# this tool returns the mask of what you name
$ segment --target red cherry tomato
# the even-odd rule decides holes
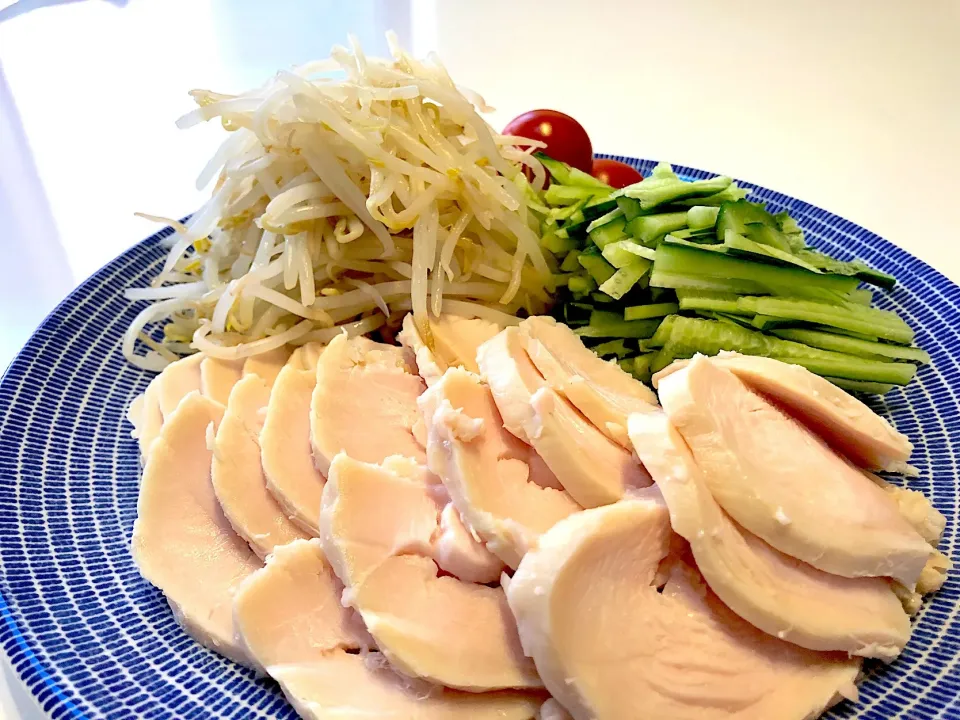
[[[522,114],[508,123],[504,130],[504,135],[514,135],[545,142],[547,146],[543,151],[552,158],[566,163],[587,173],[591,171],[593,160],[592,144],[585,130],[575,119],[558,111],[546,109],[538,109]]]
[[[622,162],[610,159],[598,159],[593,162],[591,175],[599,180],[617,189],[642,181],[643,177],[636,169]]]

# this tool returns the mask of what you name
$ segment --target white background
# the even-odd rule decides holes
[[[383,31],[392,26],[415,52],[439,51],[455,79],[480,91],[496,107],[495,126],[532,107],[553,107],[575,115],[592,134],[595,150],[662,159],[721,172],[766,185],[824,207],[872,229],[960,282],[957,170],[960,166],[960,5],[957,0],[725,0],[548,1],[486,0],[476,2],[284,0],[73,0],[22,0],[12,5],[0,4],[0,97],[0,367],[4,367],[38,322],[75,284],[157,227],[133,216],[135,210],[182,217],[203,200],[192,182],[223,134],[217,125],[179,132],[172,122],[192,107],[186,92],[194,86],[234,92],[260,82],[278,68],[323,56],[351,30],[373,51],[384,50]],[[40,717],[19,687],[12,702],[0,681],[0,705],[12,717]]]

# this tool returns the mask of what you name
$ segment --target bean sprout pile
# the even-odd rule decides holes
[[[168,254],[151,287],[127,289],[127,299],[152,302],[134,319],[123,340],[124,355],[138,367],[157,371],[184,354],[199,351],[221,359],[241,359],[288,344],[330,341],[337,333],[362,334],[395,324],[410,310],[422,335],[429,341],[429,316],[446,312],[510,323],[518,313],[542,313],[549,301],[556,265],[539,245],[538,221],[528,205],[545,184],[545,171],[533,154],[543,143],[496,133],[478,113],[491,110],[479,95],[456,85],[435,55],[418,61],[399,47],[394,35],[387,35],[392,59],[367,58],[356,39],[331,51],[331,58],[280,72],[264,86],[237,96],[199,90],[190,93],[199,107],[177,121],[182,129],[218,118],[229,135],[198,176],[200,189],[214,182],[212,197],[184,224],[149,215],[174,227]]]

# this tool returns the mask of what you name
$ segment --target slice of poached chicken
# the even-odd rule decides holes
[[[894,500],[848,461],[835,453],[820,437],[749,388],[732,373],[699,356],[685,368],[660,381],[660,400],[670,419],[689,446],[711,492],[723,509],[740,525],[780,551],[830,573],[847,577],[888,576],[912,590],[933,550],[901,514]]]
[[[627,419],[631,413],[647,411],[651,406],[657,406],[657,398],[650,389],[622,370],[617,363],[603,360],[587,347],[569,327],[548,316],[533,316],[521,322],[519,328],[526,341],[525,348],[534,365],[550,386],[563,395],[591,422],[611,439],[629,449],[630,443],[626,429]]]
[[[288,361],[292,354],[289,347],[285,346],[262,353],[247,358],[243,365],[243,375],[256,375],[263,379],[269,386],[273,385],[280,371]]]
[[[536,544],[537,538],[561,519],[582,508],[566,493],[554,487],[555,479],[533,450],[505,430],[490,391],[476,374],[452,367],[421,396],[419,402],[427,427],[427,454],[429,467],[443,482],[465,522],[485,542],[486,547],[510,567],[515,568],[525,553]]]
[[[212,437],[223,413],[223,407],[195,392],[187,395],[167,420],[149,455],[144,471],[138,502],[138,516],[134,526],[132,544],[133,558],[144,578],[164,593],[178,622],[200,643],[231,659],[244,664],[252,663],[243,646],[236,640],[232,612],[233,594],[242,581],[261,566],[261,562],[242,539],[235,534],[216,500],[210,478]]]
[[[256,554],[263,559],[277,547],[307,536],[288,519],[268,489],[261,462],[260,436],[266,410],[271,394],[270,386],[260,376],[251,374],[239,380],[232,389],[225,413],[217,431],[211,468],[212,482],[218,501],[236,533],[246,540]]]
[[[340,453],[331,466],[331,476],[323,491],[320,518],[321,535],[328,557],[344,583],[351,587],[362,583],[367,573],[394,554],[412,553],[433,559],[441,569],[467,582],[490,583],[499,579],[503,564],[470,535],[451,504],[446,490],[428,470],[408,458],[393,456],[378,464],[363,463]]]
[[[463,317],[444,312],[439,318],[429,320],[430,344],[425,342],[411,314],[404,318],[401,331],[396,338],[415,355],[418,371],[428,387],[440,379],[449,367],[462,367],[472,372],[479,372],[476,360],[477,350],[482,344],[496,335],[503,327],[484,319]]]
[[[816,716],[842,697],[855,697],[860,661],[840,654],[814,653],[760,632],[728,610],[704,584],[696,570],[680,561],[672,563],[663,593],[657,591],[655,578],[672,542],[667,509],[655,491],[640,491],[637,497],[570,516],[542,536],[539,547],[526,555],[508,587],[508,600],[517,621],[525,652],[533,657],[546,686],[577,720],[620,720],[630,718],[669,718],[673,720],[805,720]]]
[[[575,409],[566,398],[548,386],[531,361],[524,347],[524,339],[519,329],[510,327],[480,347],[478,360],[484,379],[491,391],[506,429],[533,447],[572,498],[583,507],[593,507],[618,501],[628,487],[644,487],[652,484],[649,476],[628,450],[611,440]]]
[[[202,391],[201,378],[201,364],[204,359],[202,352],[182,358],[172,363],[163,370],[158,378],[158,401],[161,412],[165,421],[173,413],[182,399],[191,392]]]
[[[511,688],[541,687],[531,662],[523,655],[502,589],[439,575],[432,541],[437,531],[439,504],[429,495],[429,473],[407,458],[391,457],[380,466],[359,462],[342,453],[334,459],[323,495],[321,537],[329,561],[346,588],[343,601],[358,611],[378,646],[394,668],[405,675],[472,692]]]
[[[279,682],[288,700],[303,718],[322,720],[353,717],[388,718],[396,720],[455,720],[462,717],[486,719],[529,720],[534,717],[540,699],[516,693],[469,694],[460,693],[412,681],[391,671],[379,653],[353,654],[347,651],[369,647],[371,640],[352,610],[344,609],[339,602],[342,588],[324,557],[318,541],[299,540],[277,549],[264,566],[239,587],[233,606],[239,636],[258,665]]]
[[[141,458],[144,462],[163,425],[163,416],[159,404],[159,376],[156,376],[148,385],[145,391],[133,400],[127,412],[127,419],[133,426],[132,437],[138,441]]]
[[[322,660],[330,651],[368,649],[373,647],[373,642],[355,611],[341,606],[340,599],[343,588],[326,559],[319,540],[299,540],[279,547],[268,557],[265,566],[246,578],[237,590],[233,603],[235,626],[240,638],[259,667],[270,673],[273,666],[290,663],[309,663]]]
[[[316,384],[316,361],[323,349],[315,344],[308,344],[293,353],[285,367],[279,372],[271,392],[260,436],[261,461],[267,487],[287,517],[303,531],[314,536],[319,534],[319,513],[324,477],[315,467],[311,445],[310,410],[312,397]]]
[[[736,525],[719,507],[704,484],[702,476],[682,438],[662,412],[636,413],[629,418],[629,433],[642,460],[654,478],[669,509],[672,529],[689,541],[698,569],[717,596],[743,619],[771,635],[811,650],[838,651],[888,660],[897,656],[910,637],[910,622],[885,578],[846,578],[826,573],[781,553]]]
[[[414,429],[423,427],[416,401],[426,386],[410,364],[408,354],[403,348],[374,342],[364,337],[340,335],[329,344],[318,360],[316,386],[312,395],[311,414],[312,443],[316,467],[325,475],[334,456],[343,451],[359,461],[377,463],[392,455],[401,455],[425,464],[426,459],[422,443],[417,440]]]
[[[227,360],[206,356],[200,362],[200,377],[201,391],[203,395],[225,406],[227,405],[231,391],[243,374],[244,360]]]
[[[746,356],[735,353],[723,353],[709,359],[710,363],[732,372],[752,389],[772,399],[855,463],[867,469],[895,471],[905,471],[913,446],[909,439],[858,399],[805,368],[769,358]],[[688,360],[677,361],[653,377],[654,386],[658,388],[660,380],[688,366]]]

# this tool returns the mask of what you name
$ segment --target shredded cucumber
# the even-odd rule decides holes
[[[869,335],[903,344],[911,344],[914,335],[913,330],[895,313],[848,302],[840,304],[833,304],[789,298],[740,298],[739,305],[745,310],[760,315],[766,315],[784,319],[809,322],[830,327],[835,327]]]
[[[643,305],[624,308],[624,320],[640,320],[668,316],[678,312],[679,306],[675,303],[657,303],[655,304]]]
[[[649,260],[637,257],[634,262],[619,269],[608,279],[599,286],[599,290],[615,299],[620,299],[648,272],[652,264]]]
[[[835,351],[868,358],[887,358],[923,364],[928,364],[930,360],[929,353],[919,348],[868,341],[826,332],[802,329],[779,329],[772,331],[774,335],[781,338],[798,342],[814,347]]]
[[[639,258],[651,261],[655,260],[656,255],[655,251],[645,247],[631,240],[621,240],[606,245],[602,251],[603,257],[612,265],[617,268],[621,268],[633,263]]]

